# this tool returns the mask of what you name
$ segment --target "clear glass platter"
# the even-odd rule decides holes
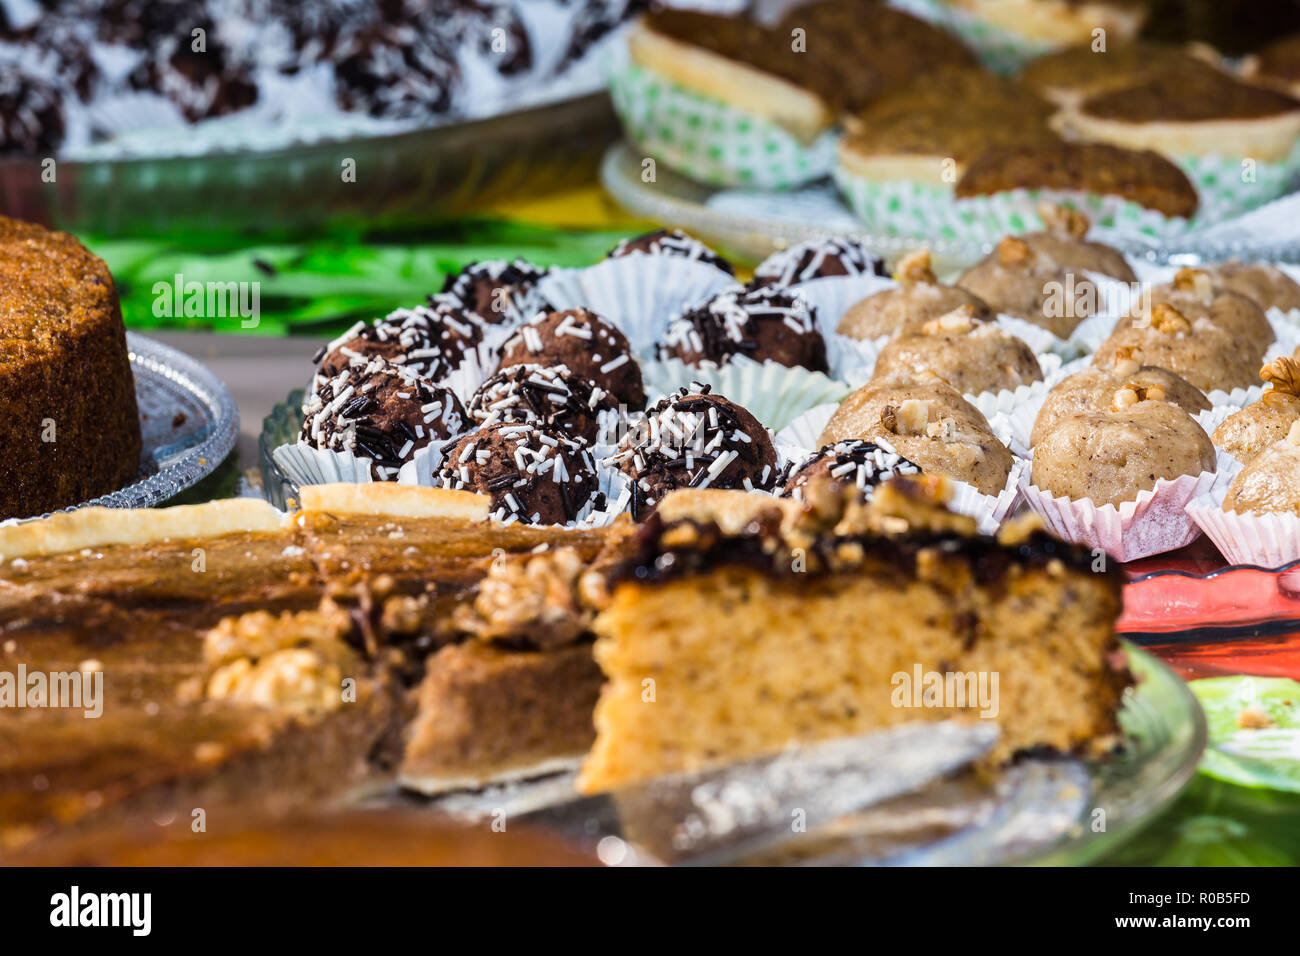
[[[968,772],[796,839],[759,857],[735,862],[770,865],[1079,865],[1095,860],[1132,836],[1176,799],[1193,777],[1207,741],[1205,718],[1191,690],[1173,671],[1145,651],[1125,645],[1138,684],[1127,693],[1120,716],[1122,747],[1105,759],[1083,762],[1065,759],[1025,759],[989,781]],[[494,814],[520,815],[572,796],[572,773],[429,799],[396,790],[367,793],[361,800],[372,808],[418,804],[468,823],[483,820]]]
[[[93,505],[120,508],[152,507],[170,499],[212,473],[233,449],[239,432],[239,419],[236,405],[227,387],[201,364],[185,354],[145,336],[128,331],[127,341],[141,419],[143,446],[138,479],[123,488],[74,507]]]
[[[867,233],[839,198],[835,188],[828,180],[791,192],[720,191],[693,181],[658,163],[653,182],[643,181],[643,154],[624,141],[611,146],[601,162],[601,182],[618,203],[633,214],[681,228],[701,239],[757,261],[779,249],[808,240],[833,235],[851,235],[890,260],[914,248],[930,247],[940,273],[964,268],[988,252],[991,245],[943,238],[907,238]],[[1144,244],[1107,240],[1132,255],[1151,262],[1188,264],[1234,258],[1270,261],[1300,261],[1300,231],[1286,241],[1215,243],[1183,240],[1157,248]]]
[[[58,162],[56,182],[45,182],[39,159],[0,158],[0,213],[52,225],[79,234],[140,236],[206,233],[297,234],[328,225],[373,230],[425,224],[488,204],[510,194],[537,194],[587,181],[618,128],[607,94],[598,92],[486,118],[390,135],[362,136],[277,149],[178,156]],[[355,181],[344,181],[343,160],[355,163]]]

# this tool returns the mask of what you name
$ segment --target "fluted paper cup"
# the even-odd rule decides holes
[[[1154,488],[1139,492],[1134,499],[1120,503],[1098,505],[1090,499],[1070,499],[1036,487],[1032,481],[1032,461],[1024,473],[1021,490],[1025,503],[1042,517],[1049,530],[1060,538],[1104,552],[1116,560],[1126,562],[1184,547],[1199,537],[1201,530],[1188,513],[1187,505],[1195,499],[1227,487],[1241,466],[1233,457],[1219,450],[1216,459],[1216,471],[1158,480]]]

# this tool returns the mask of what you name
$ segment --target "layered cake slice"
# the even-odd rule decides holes
[[[592,793],[652,777],[773,751],[795,744],[915,721],[962,717],[997,720],[1002,736],[990,759],[999,763],[1023,751],[1093,752],[1114,745],[1121,694],[1131,679],[1118,661],[1114,622],[1120,610],[1121,576],[1114,570],[1094,571],[1091,553],[1055,540],[1034,524],[1010,526],[1000,538],[977,535],[974,520],[945,509],[946,483],[940,478],[908,477],[886,482],[866,504],[829,483],[806,487],[804,505],[725,492],[681,502],[670,496],[642,529],[637,554],[612,574],[610,602],[595,621],[595,657],[608,679],[595,712],[597,740],[580,773],[579,789]]]

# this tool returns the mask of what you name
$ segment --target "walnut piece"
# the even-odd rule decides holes
[[[354,626],[348,613],[326,599],[318,610],[283,613],[277,616],[261,610],[223,619],[204,636],[204,656],[208,671],[200,692],[208,698],[303,713],[329,712],[343,705],[342,678],[357,671],[358,655],[343,641]],[[193,695],[192,687],[182,692]]]
[[[1112,396],[1111,411],[1120,411],[1133,406],[1143,401],[1163,401],[1167,398],[1164,388],[1158,384],[1147,386],[1136,383],[1129,383],[1117,390]]]
[[[1259,376],[1265,383],[1271,385],[1271,389],[1265,391],[1263,396],[1266,401],[1272,396],[1275,401],[1284,396],[1300,396],[1300,364],[1290,357],[1280,356],[1261,368]]]
[[[1173,284],[1176,290],[1192,297],[1205,304],[1211,303],[1214,298],[1214,291],[1212,278],[1207,271],[1185,267],[1178,270],[1173,279]]]
[[[888,404],[882,412],[881,423],[887,430],[900,435],[924,435],[930,420],[930,403],[921,399],[908,399],[898,405]]]
[[[895,278],[904,288],[922,284],[937,284],[937,278],[932,268],[931,254],[928,248],[922,248],[909,253],[898,260],[895,271]]]
[[[1190,321],[1180,312],[1172,306],[1166,303],[1158,303],[1153,307],[1151,315],[1151,327],[1161,333],[1173,335],[1189,333],[1192,328]]]
[[[975,313],[973,307],[968,304],[963,304],[955,309],[928,321],[923,326],[923,332],[927,335],[950,334],[967,334],[976,328]]]
[[[1091,226],[1089,218],[1081,212],[1069,206],[1047,202],[1040,202],[1037,207],[1038,216],[1043,220],[1047,232],[1079,239],[1085,238]]]
[[[1028,244],[1019,238],[1009,236],[1002,239],[999,243],[996,250],[998,261],[1001,265],[1009,267],[1027,267],[1033,259],[1033,253]]]
[[[1117,377],[1128,377],[1136,374],[1143,365],[1143,360],[1141,350],[1135,347],[1125,347],[1116,350],[1113,361],[1112,370]]]
[[[588,630],[593,613],[582,599],[582,577],[588,566],[573,548],[562,547],[520,560],[500,560],[494,562],[485,578],[480,582],[478,594],[472,604],[458,606],[454,621],[458,628],[482,640],[550,649],[572,643]]]

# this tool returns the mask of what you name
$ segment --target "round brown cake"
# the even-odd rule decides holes
[[[138,472],[141,449],[140,423],[118,297],[108,267],[71,236],[0,216],[0,448],[0,519],[38,515],[106,494],[130,482]]]

